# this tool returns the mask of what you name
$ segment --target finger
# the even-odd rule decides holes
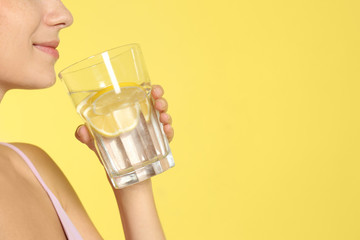
[[[164,98],[160,98],[156,100],[155,101],[155,106],[156,110],[158,110],[160,112],[166,112],[168,108],[168,104],[166,100]]]
[[[171,125],[169,124],[165,125],[164,126],[164,131],[167,137],[169,142],[171,142],[174,136],[174,131]]]
[[[88,129],[85,125],[80,125],[77,129],[75,135],[78,140],[83,143],[87,145],[91,150],[96,151],[95,145],[94,144],[94,140]]]
[[[167,113],[161,113],[160,116],[160,122],[164,124],[164,125],[166,124],[170,124],[170,125],[172,124],[172,120],[171,116]]]
[[[159,85],[154,85],[152,86],[152,90],[151,92],[154,99],[158,99],[162,97],[164,93],[164,92],[163,88]]]
[[[83,125],[79,125],[76,130],[75,133],[75,137],[81,142],[83,143],[87,140],[85,139],[84,138],[83,134],[80,133],[84,130],[81,129],[85,126]]]
[[[101,162],[100,157],[96,149],[94,139],[86,125],[80,125],[77,129],[75,133],[76,138],[81,142],[87,145],[90,149],[94,151],[94,152],[97,156],[101,164],[102,164],[102,160]]]

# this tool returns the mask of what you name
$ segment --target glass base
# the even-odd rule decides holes
[[[166,157],[156,161],[152,163],[150,163],[133,171],[120,176],[114,176],[110,177],[114,188],[119,189],[141,182],[151,177],[159,174],[171,168],[175,165],[173,156],[170,150],[168,154]]]

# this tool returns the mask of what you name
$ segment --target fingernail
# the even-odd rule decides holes
[[[157,88],[153,89],[153,90],[155,94],[155,95],[159,95],[159,93],[160,93],[158,88]]]
[[[157,102],[158,102],[159,109],[160,107],[161,109],[164,108],[165,104],[160,98]]]
[[[159,87],[160,88],[156,88],[156,92],[158,95],[162,95],[162,93],[163,93],[161,88]]]
[[[81,125],[77,127],[76,132],[79,136],[80,133],[80,128],[83,126]]]

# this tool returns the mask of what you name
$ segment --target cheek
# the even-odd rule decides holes
[[[54,61],[50,61],[40,54],[36,52],[32,44],[32,36],[38,29],[41,23],[41,14],[38,7],[34,5],[34,1],[9,1],[5,0],[5,4],[0,6],[0,84],[10,88],[38,88],[47,87],[53,84],[55,78],[54,65]],[[0,4],[2,4],[4,0],[0,0]]]
[[[29,47],[18,47],[18,44],[13,44],[6,48],[0,47],[0,68],[0,84],[8,88],[43,88],[48,87],[54,84],[56,77],[54,67],[55,61],[50,57],[35,49],[32,45]]]

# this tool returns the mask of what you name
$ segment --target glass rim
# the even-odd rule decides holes
[[[122,45],[105,50],[92,55],[88,57],[84,58],[69,65],[60,71],[59,70],[58,76],[61,81],[63,81],[62,76],[61,74],[68,73],[70,73],[82,70],[83,69],[89,68],[98,65],[96,64],[95,64],[82,68],[81,69],[67,72],[67,71],[83,62],[92,58],[97,57],[106,52],[112,51],[118,49],[128,47],[132,48],[130,47],[132,46],[140,48],[140,44],[138,43],[131,43],[123,45]],[[112,58],[117,56],[122,53],[120,53],[116,55],[112,57]]]

